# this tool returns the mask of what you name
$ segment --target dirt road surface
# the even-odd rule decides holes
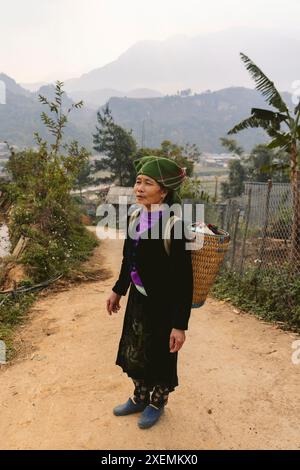
[[[0,373],[1,449],[152,449],[182,450],[187,449],[299,449],[300,409],[300,365],[292,362],[292,342],[298,338],[295,334],[283,331],[248,314],[242,313],[228,304],[211,299],[201,308],[192,311],[187,338],[178,358],[179,387],[171,394],[164,415],[155,427],[141,431],[137,426],[138,416],[116,417],[111,413],[114,406],[125,401],[132,393],[131,380],[114,364],[126,302],[126,297],[121,300],[122,310],[111,317],[106,313],[106,300],[119,271],[123,240],[102,240],[90,262],[95,266],[103,266],[111,271],[111,276],[104,281],[79,284],[66,291],[52,293],[36,302],[25,325],[17,330],[16,340],[22,345],[19,357],[13,363],[1,367]]]

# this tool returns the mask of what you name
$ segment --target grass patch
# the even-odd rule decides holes
[[[22,293],[24,294],[6,295],[5,298],[2,294],[0,297],[0,340],[4,341],[6,345],[6,360],[9,361],[14,357],[15,352],[13,342],[13,337],[14,329],[26,319],[26,314],[36,299],[37,297],[37,293]]]
[[[236,272],[230,272],[222,271],[219,275],[212,289],[211,294],[218,299],[227,300],[234,305],[267,321],[278,323],[284,329],[295,331],[300,333],[300,280],[299,276],[290,276],[290,270],[287,266],[280,269],[276,268],[266,270],[248,269],[242,276]]]

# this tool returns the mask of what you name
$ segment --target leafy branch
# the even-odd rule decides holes
[[[68,117],[70,113],[73,109],[79,109],[84,105],[82,100],[76,103],[73,103],[66,111],[66,113],[63,112],[63,104],[62,104],[64,92],[63,87],[64,83],[60,81],[56,81],[54,101],[50,101],[44,96],[40,94],[38,98],[41,103],[48,106],[51,113],[55,115],[52,117],[43,111],[41,114],[41,119],[50,132],[55,138],[55,143],[50,145],[51,148],[54,155],[57,155],[60,149],[63,136],[63,129],[68,121]],[[42,142],[42,140],[36,132],[35,134],[36,140],[40,146]]]

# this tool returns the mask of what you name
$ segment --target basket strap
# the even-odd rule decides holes
[[[170,255],[171,234],[171,230],[174,225],[176,221],[181,219],[178,216],[174,215],[168,219],[165,227],[164,238],[164,246],[167,254]]]
[[[132,227],[134,223],[134,222],[137,218],[141,209],[140,208],[136,208],[138,209],[135,209],[129,217],[129,227],[130,231]]]
[[[172,227],[173,227],[176,221],[181,219],[178,216],[174,215],[168,219],[165,227],[164,236],[164,246],[167,254],[170,255],[171,234]],[[129,228],[131,228],[132,227],[134,222],[138,216],[140,211],[140,208],[138,208],[130,215],[129,220]]]

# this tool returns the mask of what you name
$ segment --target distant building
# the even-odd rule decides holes
[[[8,179],[8,174],[6,169],[5,166],[8,161],[11,154],[10,148],[6,142],[0,142],[0,177],[3,178]]]
[[[202,153],[201,158],[201,160],[204,166],[209,166],[222,167],[227,168],[230,161],[235,160],[240,160],[240,156],[236,154],[232,153],[223,153],[219,154],[207,153]]]
[[[112,204],[116,206],[125,204],[129,206],[136,203],[136,198],[132,187],[112,186],[109,190],[107,194],[105,202],[108,204]]]
[[[115,210],[116,220],[114,220],[114,214],[112,214],[112,218],[109,224],[113,227],[115,227],[114,223],[117,222],[119,228],[124,229],[126,223],[128,211],[129,208],[134,206],[138,207],[133,189],[133,187],[112,186],[109,190],[104,203],[114,206]]]
[[[86,199],[90,200],[94,200],[99,199],[99,196],[105,196],[108,192],[111,185],[106,185],[100,184],[102,185],[91,185],[86,187],[80,188],[82,189],[71,190],[71,194],[84,196]]]
[[[90,156],[90,162],[100,161],[104,158],[106,158],[106,155],[104,154],[94,154]]]
[[[7,142],[0,142],[0,160],[5,160],[6,162],[9,158],[11,154],[11,150],[9,149],[13,149],[14,151],[18,151],[19,149],[19,147],[15,145],[13,145],[9,146]]]
[[[5,142],[0,142],[0,160],[8,160],[10,155],[10,150],[8,144]]]

